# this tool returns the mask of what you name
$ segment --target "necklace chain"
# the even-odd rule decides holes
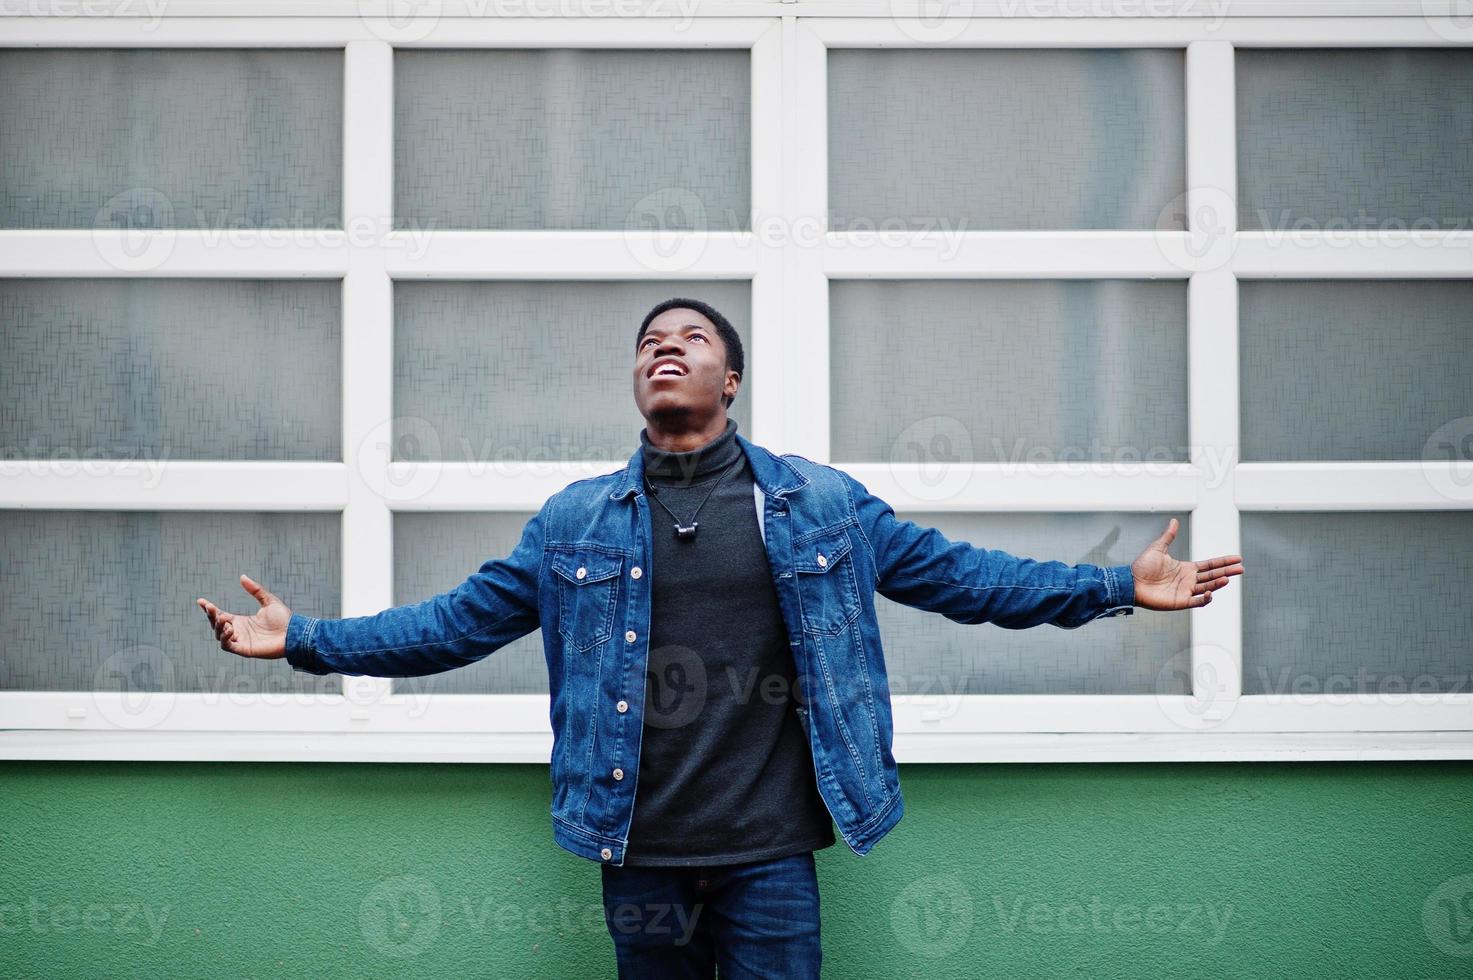
[[[651,496],[676,520],[675,528],[676,538],[683,540],[694,539],[698,525],[696,517],[718,487],[742,457],[738,456],[724,468],[720,477],[714,481],[712,488],[703,499],[690,520],[688,525],[661,500],[654,484],[646,479]]]

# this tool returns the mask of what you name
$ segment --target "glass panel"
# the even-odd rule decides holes
[[[1440,427],[1473,414],[1473,281],[1395,280],[1272,281],[1240,282],[1241,415],[1242,460],[1249,461],[1300,460],[1318,461],[1448,459],[1429,440]]]
[[[0,656],[0,690],[211,693],[228,698],[297,691],[340,693],[340,675],[317,677],[287,668],[284,661],[252,660],[222,650],[195,599],[202,596],[231,612],[250,613],[261,607],[240,585],[238,576],[244,572],[280,597],[293,611],[318,616],[340,617],[340,514],[334,513],[27,511],[0,511],[0,620],[7,634]],[[167,712],[168,702],[136,705],[138,716],[130,720],[143,728]]]
[[[833,459],[854,462],[911,462],[941,460],[1013,463],[1187,461],[1187,293],[1185,280],[897,281],[852,280],[831,283],[831,450]]]
[[[750,282],[741,281],[703,282],[397,282],[395,283],[395,403],[394,459],[411,461],[444,460],[494,464],[525,461],[570,460],[626,461],[638,446],[643,420],[634,401],[632,375],[636,334],[649,310],[671,296],[703,300],[727,317],[742,338],[748,371],[729,412],[744,436],[750,438],[751,375]]]
[[[1132,615],[1102,619],[1069,631],[1048,624],[1024,630],[1008,630],[989,623],[972,627],[875,595],[892,695],[1029,694],[1187,694],[1190,680],[1176,656],[1190,647],[1188,616],[1160,615],[1137,609]],[[967,514],[930,512],[897,516],[940,530],[949,539],[1032,559],[1103,565],[1128,564],[1177,517],[1181,525],[1170,552],[1183,559],[1191,553],[1188,513],[1010,513]]]
[[[734,232],[750,226],[750,53],[745,50],[399,50],[395,53],[395,219],[397,228],[532,229],[697,229]]]
[[[930,50],[837,49],[828,51],[830,229],[835,231],[898,228],[943,230],[1032,229],[1183,228],[1181,208],[1168,206],[1185,188],[1184,52],[1180,49],[1080,50]]]
[[[343,54],[341,50],[109,49],[10,49],[0,50],[0,221],[0,228],[203,228],[342,227]]]
[[[1468,229],[1473,215],[1473,48],[1356,49],[1238,49],[1236,53],[1239,198],[1239,228],[1246,230],[1292,230],[1429,228]]]
[[[1245,513],[1241,517],[1242,553],[1250,570],[1243,578],[1243,693],[1256,695],[1369,694],[1400,695],[1438,691],[1469,693],[1473,659],[1473,605],[1467,601],[1467,583],[1473,576],[1473,511],[1397,511],[1368,513],[1339,512]]]
[[[0,442],[6,459],[125,459],[151,463],[172,460],[341,460],[341,287],[337,281],[261,281],[181,279],[0,279],[0,398],[8,408],[0,417]]]
[[[509,556],[520,541],[524,528],[535,512],[500,512],[492,513],[395,513],[394,518],[394,604],[401,605],[416,603],[456,588],[491,558]],[[396,693],[485,694],[549,694],[548,670],[540,628],[471,665],[432,675],[394,679]]]

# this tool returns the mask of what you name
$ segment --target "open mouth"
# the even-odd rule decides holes
[[[673,360],[666,360],[655,365],[648,374],[648,378],[653,379],[668,377],[684,377],[688,372],[686,368],[678,362]]]

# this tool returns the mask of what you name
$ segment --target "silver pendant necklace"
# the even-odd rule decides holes
[[[699,511],[710,498],[720,484],[740,460],[739,456],[730,463],[724,469],[721,477],[714,481],[712,488],[702,500],[689,522],[685,522],[677,515],[660,499],[655,485],[646,479],[650,494],[676,521],[674,526],[677,539],[684,540],[691,540],[695,538],[698,523],[695,519]]]

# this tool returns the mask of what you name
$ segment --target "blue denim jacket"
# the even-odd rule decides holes
[[[287,628],[286,655],[293,668],[309,672],[396,677],[427,675],[469,665],[541,626],[549,671],[553,837],[561,847],[589,859],[622,866],[638,783],[651,596],[651,517],[644,486],[643,450],[637,448],[623,470],[574,482],[545,501],[509,557],[492,559],[452,591],[370,616],[326,620],[294,613]],[[792,454],[775,454],[736,435],[751,466],[759,522],[799,680],[797,712],[809,739],[819,791],[842,837],[855,853],[863,856],[902,818],[903,804],[892,746],[892,709],[873,594],[943,615],[957,622],[1020,629],[1046,623],[1070,630],[1099,617],[1133,613],[1134,591],[1130,567],[1042,562],[947,539],[936,529],[897,519],[891,507],[839,469]]]

